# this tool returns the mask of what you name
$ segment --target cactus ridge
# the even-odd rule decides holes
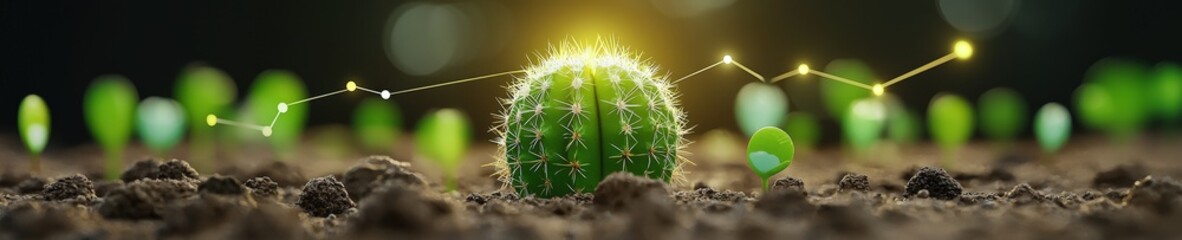
[[[598,39],[591,45],[584,45],[572,40],[565,41],[558,46],[551,46],[549,53],[508,86],[510,97],[502,100],[503,111],[497,115],[498,121],[493,130],[500,136],[493,141],[499,145],[498,159],[493,164],[502,183],[524,196],[530,195],[546,197],[593,191],[600,180],[611,173],[624,171],[651,178],[678,182],[682,181],[682,166],[688,162],[679,154],[684,154],[685,117],[679,107],[671,83],[663,76],[656,76],[654,66],[639,60],[639,56],[609,40]]]

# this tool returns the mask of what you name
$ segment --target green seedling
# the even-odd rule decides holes
[[[155,97],[150,97],[141,101],[137,109],[136,119],[137,131],[138,135],[145,145],[153,151],[158,156],[162,157],[177,144],[184,135],[185,125],[185,114],[183,109],[180,104],[170,99]]]
[[[132,133],[132,129],[135,118],[136,105],[138,101],[137,93],[134,87],[126,78],[116,75],[105,75],[96,78],[87,91],[84,98],[85,120],[91,133],[107,155],[105,166],[105,179],[112,180],[118,179],[123,169],[123,151]]]
[[[465,115],[457,109],[442,109],[425,116],[419,123],[416,132],[416,146],[417,152],[436,163],[443,172],[446,186],[448,190],[456,190],[457,184],[458,170],[470,144],[471,134],[471,127]]]
[[[1071,134],[1072,123],[1070,114],[1066,108],[1057,103],[1048,103],[1038,110],[1035,121],[1035,133],[1038,141],[1046,153],[1055,153],[1064,145],[1069,138]]]
[[[32,94],[26,96],[21,103],[18,112],[18,130],[21,138],[30,154],[30,171],[35,174],[40,172],[40,155],[46,146],[50,133],[50,114],[47,105],[41,97]]]
[[[748,166],[760,177],[762,187],[765,192],[768,190],[768,179],[788,167],[791,163],[793,159],[795,150],[792,138],[785,132],[779,128],[771,127],[765,127],[753,134],[748,144],[747,150]]]
[[[847,142],[855,151],[859,156],[863,156],[869,152],[879,140],[884,129],[887,110],[884,104],[880,99],[874,98],[868,98],[856,101],[848,108],[848,112],[842,122],[843,132]]]
[[[1012,90],[1004,88],[996,88],[988,91],[981,95],[978,101],[980,126],[984,135],[992,139],[1002,142],[1009,142],[1014,140],[1026,127],[1028,114],[1025,100],[1016,92]]]
[[[760,82],[752,82],[741,88],[736,99],[735,112],[740,128],[747,136],[751,136],[756,131],[764,127],[775,126],[779,126],[788,112],[788,98],[780,88],[774,85]]]
[[[887,138],[891,141],[898,144],[910,144],[916,142],[920,137],[920,125],[918,117],[896,98],[890,97],[887,105],[886,130]]]
[[[680,179],[681,156],[677,154],[683,145],[684,115],[677,106],[671,82],[655,74],[657,68],[638,60],[637,55],[606,41],[602,41],[587,47],[573,42],[567,42],[553,49],[539,64],[529,67],[527,74],[509,86],[510,96],[504,102],[506,111],[500,115],[499,140],[504,160],[497,162],[500,180],[510,185],[522,196],[534,195],[541,197],[560,196],[580,192],[593,192],[603,177],[615,172],[628,172],[636,175],[664,181]]]
[[[1106,119],[1103,128],[1116,140],[1120,142],[1126,142],[1130,140],[1141,130],[1150,110],[1146,100],[1150,96],[1147,81],[1148,68],[1133,60],[1117,58],[1106,58],[1098,61],[1091,66],[1086,74],[1088,83],[1093,83],[1097,87],[1107,92],[1108,98],[1080,100],[1081,101],[1097,101],[1106,100],[1108,108],[1102,113]]]
[[[796,111],[790,113],[784,125],[783,130],[793,137],[795,145],[800,146],[802,150],[810,151],[815,150],[818,143],[821,137],[821,127],[815,116],[806,112]]]
[[[267,136],[272,148],[279,159],[286,159],[292,155],[299,142],[308,114],[308,105],[295,102],[306,98],[307,94],[303,82],[292,72],[281,70],[269,70],[261,73],[252,86],[248,102],[251,114],[256,118],[255,124],[262,125],[262,135]],[[279,114],[282,114],[283,121],[277,121]]]
[[[401,133],[402,119],[398,106],[392,102],[381,100],[374,98],[370,98],[363,101],[354,112],[353,119],[353,126],[356,136],[364,147],[372,152],[378,152],[389,153],[395,146]]]
[[[199,170],[206,173],[211,169],[214,156],[216,137],[215,130],[207,126],[207,116],[214,114],[221,116],[229,115],[233,111],[231,106],[237,95],[237,89],[232,79],[220,70],[212,67],[195,64],[184,68],[178,78],[174,91],[175,97],[185,111],[185,122],[189,124],[190,138],[188,150],[190,155],[189,160]]]
[[[969,139],[972,135],[974,123],[974,118],[971,105],[963,98],[959,96],[950,94],[940,94],[932,100],[928,110],[929,131],[934,140],[944,153],[945,166],[952,166],[956,157],[956,154]]]
[[[1182,66],[1173,62],[1163,62],[1155,65],[1152,76],[1152,90],[1150,94],[1153,98],[1156,115],[1165,122],[1167,126],[1176,128],[1179,120],[1182,119]]]

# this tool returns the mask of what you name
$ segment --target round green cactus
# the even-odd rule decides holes
[[[951,94],[941,94],[933,99],[929,107],[928,117],[929,119],[929,131],[932,137],[940,148],[945,152],[945,160],[948,165],[955,157],[957,151],[968,141],[972,134],[974,125],[974,118],[971,105],[963,98],[959,96]]]
[[[988,91],[981,95],[978,101],[979,105],[981,130],[987,136],[995,140],[1008,141],[1012,140],[1018,136],[1024,129],[1028,118],[1026,104],[1023,98],[1015,91],[1005,88],[996,88]]]
[[[292,150],[297,145],[304,127],[308,113],[307,104],[292,104],[293,102],[306,98],[307,94],[304,86],[299,77],[289,71],[279,70],[270,70],[261,72],[252,86],[248,104],[252,115],[256,118],[256,124],[266,127],[261,131],[263,135],[268,137],[273,149],[281,159],[293,154]],[[282,111],[282,121],[277,121],[275,117]]]
[[[27,95],[21,102],[18,112],[18,130],[22,140],[32,156],[30,166],[32,172],[40,172],[40,161],[39,157],[45,146],[48,140],[50,132],[50,114],[47,105],[42,98],[37,95]]]
[[[355,111],[353,117],[353,122],[355,134],[363,146],[370,151],[388,153],[395,145],[401,132],[402,120],[401,114],[397,105],[391,102],[374,98],[368,98],[361,103]]]
[[[134,87],[126,78],[116,75],[105,75],[96,78],[87,91],[84,98],[84,108],[86,123],[91,133],[107,155],[105,167],[105,179],[117,179],[123,170],[123,149],[127,143],[132,133],[138,96]]]
[[[666,79],[656,74],[657,68],[638,60],[636,55],[609,42],[598,42],[592,46],[585,46],[572,42],[567,42],[551,50],[547,58],[527,69],[525,75],[509,87],[510,97],[504,101],[506,110],[501,114],[498,141],[503,159],[497,162],[502,182],[511,185],[519,194],[546,197],[593,191],[602,178],[613,172],[628,172],[641,176],[668,181],[680,177],[681,159],[678,152],[684,142],[683,133],[684,117],[677,105],[671,85]]]

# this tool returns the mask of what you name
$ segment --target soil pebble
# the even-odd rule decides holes
[[[47,178],[39,177],[31,177],[25,179],[19,183],[16,187],[18,193],[23,194],[32,194],[41,193],[46,185],[50,182]]]
[[[172,159],[160,165],[155,173],[155,179],[189,180],[198,180],[199,176],[198,172],[190,166],[188,162],[176,159]]]
[[[1108,187],[1119,188],[1128,187],[1134,184],[1142,178],[1148,175],[1148,172],[1144,166],[1139,164],[1122,164],[1108,170],[1097,173],[1096,174],[1092,181],[1093,187],[1100,188]]]
[[[371,237],[382,236],[386,238],[390,236],[417,237],[429,236],[433,234],[448,232],[453,232],[458,223],[454,216],[456,209],[451,205],[434,194],[421,191],[419,186],[409,186],[403,183],[389,183],[375,189],[366,198],[362,199],[356,217],[351,224],[351,233],[358,237]]]
[[[945,200],[951,200],[955,199],[961,194],[962,190],[961,184],[951,177],[945,170],[939,168],[925,167],[921,167],[908,181],[905,190],[904,196],[907,197],[920,195],[920,192],[926,190],[929,196],[936,199]]]
[[[1046,201],[1049,198],[1036,190],[1028,184],[1023,183],[1013,187],[1011,190],[1005,193],[1005,197],[1014,203],[1014,204],[1021,205]]]
[[[1171,178],[1167,177],[1163,178],[1154,178],[1150,175],[1134,183],[1132,188],[1128,190],[1127,196],[1121,201],[1128,206],[1134,206],[1149,209],[1155,212],[1165,214],[1175,211],[1182,210],[1182,185]]]
[[[197,192],[197,186],[192,182],[167,179],[142,179],[125,185],[124,187],[113,190],[105,196],[103,201],[96,206],[97,212],[104,217],[111,219],[127,219],[131,220],[150,219],[159,219],[161,210],[169,203],[192,196]]]
[[[861,174],[853,173],[848,173],[842,177],[838,184],[841,190],[846,191],[866,191],[870,190],[870,184],[867,176]]]
[[[622,211],[632,209],[632,205],[639,201],[645,200],[647,194],[652,194],[665,196],[667,201],[670,193],[669,186],[663,182],[643,177],[636,176],[626,172],[617,172],[612,174],[607,177],[597,186],[593,199],[593,205],[600,210],[613,211]]]
[[[256,177],[249,179],[245,182],[245,186],[252,190],[252,194],[259,197],[263,197],[267,198],[274,197],[278,196],[278,183],[265,176]]]
[[[302,191],[295,204],[309,214],[316,217],[326,217],[343,213],[348,210],[354,208],[356,205],[349,197],[344,185],[334,177],[330,176],[315,178],[307,182],[302,189]]]
[[[242,195],[247,192],[247,188],[241,184],[239,180],[230,176],[215,175],[208,178],[198,186],[198,192],[227,195]]]
[[[130,168],[123,172],[120,179],[127,184],[136,180],[152,178],[157,178],[157,173],[161,164],[160,161],[150,158],[135,162]]]
[[[42,194],[45,199],[51,201],[60,201],[74,199],[90,202],[96,199],[93,182],[84,176],[78,174],[65,177],[59,179],[45,187]]]
[[[805,193],[805,189],[804,182],[798,179],[786,176],[783,178],[775,180],[770,188],[771,191],[795,191]]]
[[[394,181],[409,185],[424,185],[426,182],[421,174],[410,170],[411,165],[408,163],[394,160],[386,156],[371,156],[362,160],[345,172],[341,180],[344,184],[349,193],[350,198],[355,201],[365,197],[372,189],[384,184],[389,181]]]

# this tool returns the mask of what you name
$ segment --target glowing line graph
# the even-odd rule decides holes
[[[972,56],[973,52],[973,46],[966,41],[958,41],[954,44],[952,52],[939,58],[889,80],[884,83],[878,83],[870,85],[824,72],[815,70],[810,70],[807,64],[802,64],[796,69],[782,74],[772,78],[770,82],[774,83],[792,77],[813,74],[821,77],[825,79],[837,81],[846,84],[869,90],[876,96],[880,96],[884,94],[887,87],[891,86],[909,78],[955,59],[966,60]]]

